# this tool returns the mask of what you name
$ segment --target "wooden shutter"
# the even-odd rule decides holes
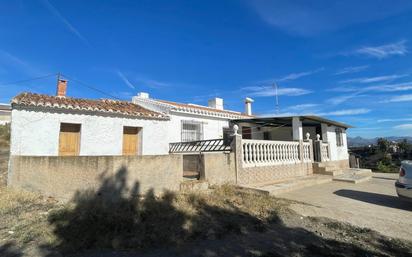
[[[62,156],[78,156],[80,151],[80,135],[81,125],[79,124],[61,123],[60,129],[59,142],[59,155]]]
[[[123,130],[123,155],[137,155],[138,151],[138,136],[139,128],[135,127],[124,127]]]

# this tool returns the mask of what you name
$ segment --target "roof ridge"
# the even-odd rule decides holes
[[[235,115],[245,117],[253,117],[255,116],[250,116],[243,113],[237,111],[227,110],[221,110],[207,106],[201,105],[196,105],[184,103],[181,103],[167,100],[155,99],[143,99],[146,100],[153,101],[159,104],[164,104],[173,106],[174,108],[178,108],[180,107],[185,108],[189,108],[208,111],[212,112],[230,115]]]
[[[136,103],[122,100],[108,99],[94,99],[70,97],[60,97],[52,95],[42,94],[28,92],[24,92],[19,94],[12,99],[12,105],[34,106],[47,108],[72,109],[91,111],[96,111],[110,113],[119,113],[125,115],[165,119],[169,117],[163,114],[146,108]]]

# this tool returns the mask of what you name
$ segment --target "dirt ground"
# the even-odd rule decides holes
[[[74,208],[68,208],[48,198],[33,194],[7,189],[0,183],[0,257],[59,257],[63,256],[82,257],[129,257],[136,256],[149,257],[200,256],[204,257],[225,256],[254,256],[258,257],[299,256],[412,256],[412,248],[411,235],[408,230],[411,220],[411,209],[394,196],[393,178],[379,174],[372,181],[357,185],[342,183],[331,183],[301,190],[281,196],[295,200],[285,200],[268,196],[256,195],[230,187],[193,195],[178,194],[176,198],[150,199],[141,201],[135,210],[128,210],[133,204],[132,199],[120,197],[120,200],[129,212],[123,215],[119,208],[96,208],[97,194],[88,199],[75,203]],[[149,242],[148,247],[125,250],[115,250],[123,242],[134,242],[135,238],[140,239],[136,243]],[[101,184],[115,186],[104,189],[120,196],[119,179]],[[63,251],[60,247],[63,243],[69,245],[83,245],[85,249],[68,252]],[[0,175],[5,179],[6,157],[5,152],[0,162]],[[374,194],[372,198],[360,195],[354,200],[354,190]],[[92,242],[103,243],[107,239],[112,240],[108,248]],[[128,233],[111,239],[119,230],[124,230]],[[136,220],[146,218],[136,225]],[[382,233],[376,231],[363,227],[370,227]],[[166,241],[179,243],[167,244]],[[333,198],[342,198],[337,202]],[[384,223],[390,224],[385,228]],[[364,209],[356,210],[360,206]]]
[[[305,188],[284,194],[279,196],[292,200],[303,202],[304,204],[292,204],[291,208],[303,216],[311,216],[326,217],[340,221],[347,222],[356,226],[368,228],[375,230],[385,235],[392,237],[412,240],[412,203],[399,199],[396,194],[394,184],[399,174],[378,173],[374,173],[373,178],[369,181],[357,184],[352,184],[341,182],[334,182]]]

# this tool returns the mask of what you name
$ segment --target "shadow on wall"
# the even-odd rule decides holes
[[[371,239],[375,244],[372,251],[359,244],[349,243],[323,238],[314,233],[302,228],[286,226],[281,220],[276,210],[269,210],[268,217],[258,219],[257,210],[254,215],[241,209],[239,205],[227,198],[223,199],[217,204],[211,204],[202,196],[195,194],[182,195],[178,196],[168,191],[161,197],[155,197],[152,191],[139,198],[139,184],[128,187],[126,181],[128,170],[123,167],[113,177],[102,177],[101,187],[95,191],[82,191],[77,193],[73,200],[73,206],[53,212],[49,215],[49,223],[55,227],[54,233],[58,239],[57,245],[43,245],[45,256],[56,256],[47,252],[51,249],[61,252],[77,252],[88,249],[133,249],[137,250],[158,249],[166,249],[156,256],[175,256],[170,246],[178,246],[196,239],[205,239],[195,245],[187,245],[181,248],[180,256],[191,255],[200,256],[206,253],[216,256],[366,256],[382,256],[381,250],[385,252],[391,251],[398,256],[408,256],[406,252],[390,241],[384,241],[380,235]],[[261,199],[272,200],[261,196],[255,198],[263,203],[257,207],[260,211],[266,203]],[[238,195],[237,202],[244,198],[242,193],[233,193]],[[136,256],[132,253],[125,253],[121,256]],[[254,255],[253,252],[260,252],[260,255]],[[233,234],[229,237],[223,237],[227,234]],[[375,252],[378,248],[379,253]],[[93,256],[102,256],[98,254]]]
[[[399,198],[400,197],[390,195],[374,193],[354,190],[343,189],[334,192],[336,195],[372,204],[393,208],[410,211],[412,211],[412,205],[408,202]]]

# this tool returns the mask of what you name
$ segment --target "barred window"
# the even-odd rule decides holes
[[[336,138],[336,142],[337,146],[343,146],[344,144],[343,137],[343,133],[342,129],[338,128],[335,129]]]
[[[181,134],[182,142],[186,142],[202,140],[203,138],[203,126],[202,122],[194,121],[183,120],[181,124]]]

